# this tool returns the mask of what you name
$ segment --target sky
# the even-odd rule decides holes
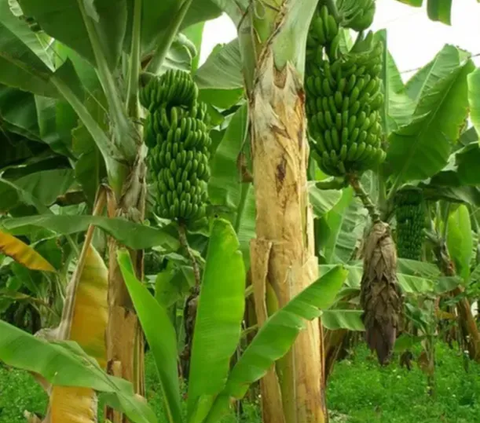
[[[427,16],[426,4],[421,8],[413,8],[394,0],[377,0],[377,12],[372,26],[372,30],[387,29],[388,45],[391,52],[404,79],[408,79],[413,74],[411,70],[421,67],[430,61],[445,44],[452,44],[468,51],[473,54],[480,54],[480,4],[475,0],[454,0],[452,10],[452,26],[430,21]],[[236,28],[226,15],[206,23],[204,31],[200,62],[204,62],[216,44],[229,42],[236,37]],[[480,66],[480,56],[474,59],[477,65]]]

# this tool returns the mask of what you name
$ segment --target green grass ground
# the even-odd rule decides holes
[[[428,396],[425,376],[415,364],[411,371],[401,368],[395,363],[386,368],[380,368],[363,344],[356,349],[354,356],[337,364],[329,384],[327,397],[333,423],[480,423],[480,365],[469,362],[468,372],[464,371],[462,355],[442,345],[437,346],[436,397]],[[23,410],[43,413],[46,402],[46,397],[30,376],[25,373],[0,366],[0,423],[24,423]],[[161,415],[162,408],[154,364],[150,356],[147,356],[146,368],[147,372],[148,399],[157,415]],[[261,423],[257,405],[247,404],[241,423]],[[222,423],[238,423],[233,414],[225,419]]]

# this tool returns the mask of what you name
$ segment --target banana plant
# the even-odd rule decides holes
[[[240,339],[245,303],[245,269],[239,243],[232,225],[223,219],[216,219],[212,225],[196,318],[188,391],[187,416],[182,413],[178,383],[176,340],[175,330],[165,307],[155,300],[146,287],[137,280],[131,260],[126,250],[118,253],[120,266],[156,363],[166,409],[166,420],[172,423],[189,422],[217,422],[227,413],[233,400],[241,400],[251,384],[266,375],[273,364],[287,353],[301,331],[306,328],[307,322],[316,318],[332,304],[348,273],[342,266],[334,267],[265,320],[255,337],[230,370],[230,363]]]
[[[0,84],[3,95],[1,105],[2,126],[16,137],[24,137],[46,144],[44,150],[64,157],[75,164],[75,174],[69,169],[69,178],[76,177],[91,208],[100,182],[106,182],[109,187],[109,217],[122,219],[121,224],[140,224],[144,218],[146,198],[145,149],[142,138],[141,112],[138,102],[141,73],[157,74],[169,66],[177,66],[176,59],[190,56],[191,46],[179,32],[199,22],[218,16],[222,11],[208,0],[158,3],[138,0],[105,1],[90,3],[72,1],[43,4],[29,0],[12,1],[0,0],[0,59],[1,63]],[[112,259],[109,265],[109,294],[112,299],[107,336],[109,370],[136,383],[136,389],[142,393],[141,357],[136,359],[135,350],[141,350],[141,338],[136,317],[128,307],[130,301],[116,260]],[[30,198],[15,186],[6,183],[8,190],[34,208],[36,222],[64,232],[71,230],[61,222],[62,218],[49,210],[53,202],[50,197],[42,203]],[[109,242],[110,257],[115,257],[117,242]],[[137,245],[130,244],[132,255],[142,256]],[[70,188],[66,181],[54,199]],[[84,221],[79,232],[85,231],[90,222]],[[17,113],[19,105],[23,105],[21,116]],[[125,245],[121,235],[116,241]],[[136,345],[129,348],[133,336]],[[141,275],[140,260],[136,260],[139,264],[137,271]],[[157,237],[156,246],[164,243]],[[102,223],[111,228],[112,221]]]

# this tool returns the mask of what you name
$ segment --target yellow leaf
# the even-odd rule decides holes
[[[76,342],[84,349],[87,354],[96,359],[102,368],[106,368],[106,356],[105,335],[108,319],[108,304],[107,300],[108,288],[108,270],[102,258],[94,248],[90,246],[87,253],[84,266],[75,296],[73,313],[70,325],[70,339]],[[51,423],[92,423],[97,421],[97,399],[95,393],[92,389],[54,386],[50,396],[50,407],[49,414]],[[69,290],[69,295],[74,295]]]
[[[0,252],[10,257],[27,268],[34,270],[39,270],[51,272],[55,272],[56,271],[54,267],[31,247],[10,234],[0,231]]]

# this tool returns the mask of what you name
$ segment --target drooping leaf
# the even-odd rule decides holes
[[[412,100],[407,94],[401,75],[391,53],[388,51],[387,30],[381,30],[375,33],[375,38],[383,43],[384,47],[384,56],[383,58],[384,64],[381,76],[384,84],[385,102],[384,106],[386,119],[385,128],[387,134],[408,123],[414,110],[414,104]]]
[[[211,162],[211,177],[208,184],[209,197],[212,204],[231,208],[235,210],[240,204],[242,192],[242,186],[240,170],[238,168],[237,163],[247,136],[248,112],[245,104],[235,113]]]
[[[451,213],[448,219],[447,242],[448,250],[456,268],[457,274],[461,276],[464,280],[467,280],[470,274],[470,265],[473,254],[473,242],[472,229],[469,211],[466,205],[460,205],[455,211]]]
[[[196,24],[185,29],[183,33],[194,45],[197,51],[197,55],[193,58],[192,63],[192,71],[194,75],[198,68],[201,51],[203,36],[204,27],[205,23],[204,22],[200,22]]]
[[[81,185],[90,204],[93,204],[99,184],[106,175],[105,162],[98,147],[90,134],[82,123],[72,131],[73,151],[79,158],[75,164],[75,175],[76,179]],[[98,94],[86,101],[86,105],[91,114],[98,124],[104,131],[108,131],[108,117],[106,111],[106,106],[102,95]]]
[[[39,131],[35,103],[33,94],[0,84],[0,116],[2,120],[10,124],[9,131],[10,131],[34,140],[39,141]]]
[[[450,26],[451,22],[451,14],[452,0],[428,0],[428,4],[427,8],[428,16],[431,20],[435,21],[439,21]]]
[[[363,311],[361,310],[341,310],[334,309],[330,310],[325,310],[322,314],[321,319],[322,325],[326,328],[330,330],[346,329],[352,331],[364,331],[365,329],[364,325],[361,318]]]
[[[181,1],[175,0],[164,0],[160,1],[152,0],[142,0],[141,47],[143,54],[151,52],[155,47],[156,43],[165,35],[165,29],[175,17],[182,3]],[[214,3],[209,0],[194,0],[191,5],[181,25],[181,29],[187,28],[197,23],[216,18],[221,14],[221,10]],[[133,13],[130,11],[128,26],[125,41],[125,49],[129,51],[131,43],[131,30]],[[129,10],[133,10],[133,0],[127,0]]]
[[[208,186],[210,200],[221,217],[229,219],[236,229],[247,270],[250,262],[249,257],[250,241],[255,235],[255,201],[252,184],[248,182],[241,182],[242,170],[238,164],[242,162],[243,148],[248,141],[248,132],[247,128],[248,120],[247,106],[245,105],[238,109],[232,118],[211,162],[211,176]]]
[[[207,103],[223,108],[227,108],[238,102],[243,94],[242,62],[239,47],[238,38],[225,45],[220,45],[215,48],[205,63],[198,69],[194,79],[200,90],[200,98]]]
[[[462,62],[452,71],[447,76],[435,79],[434,85],[427,91],[422,90],[422,95],[418,103],[411,122],[407,125],[392,133],[389,138],[390,144],[387,154],[387,168],[391,169],[392,175],[397,184],[408,181],[425,179],[431,177],[445,166],[451,151],[451,143],[456,142],[460,134],[460,129],[468,115],[467,89],[466,77],[472,71],[473,63],[469,60],[466,62]],[[463,53],[457,52],[457,62]]]
[[[126,250],[118,250],[118,260],[121,271],[151,350],[154,356],[161,386],[169,423],[181,423],[183,419],[180,400],[177,366],[177,354],[175,330],[166,311],[148,291],[146,287],[137,280],[129,254]]]
[[[207,21],[218,17],[222,14],[222,10],[216,3],[216,1],[208,0],[197,0],[193,1],[188,11],[182,24],[182,28],[187,28],[199,22]]]
[[[397,266],[398,272],[407,275],[422,277],[430,279],[435,279],[440,276],[441,273],[437,266],[432,263],[418,261],[414,260],[399,258],[397,261]]]
[[[66,386],[75,386],[89,388],[105,393],[105,398],[108,403],[120,408],[134,423],[156,423],[157,419],[144,400],[135,395],[131,384],[125,380],[109,376],[103,371],[93,359],[89,358],[77,344],[73,342],[50,343],[44,340],[29,334],[5,322],[0,319],[0,361],[10,366],[36,373],[42,376],[53,385]]]
[[[474,186],[480,185],[480,174],[476,170],[476,166],[480,159],[480,143],[478,142],[471,142],[451,155],[446,166],[439,173],[432,177],[429,183],[435,185],[442,185],[456,187],[464,187],[469,185]]]
[[[264,324],[233,368],[228,379],[225,389],[217,399],[205,423],[213,423],[219,418],[228,406],[230,398],[242,399],[251,384],[263,377],[275,362],[286,354],[290,349],[301,330],[305,328],[305,321],[315,319],[321,315],[321,310],[327,309],[334,301],[337,294],[347,276],[348,272],[341,266],[337,266],[308,287],[296,296],[286,305],[273,314]]]
[[[14,184],[24,191],[29,193],[33,197],[37,199],[42,204],[46,206],[52,205],[58,197],[66,192],[71,186],[74,180],[73,169],[55,169],[35,173],[25,176],[15,181]]]
[[[48,211],[46,207],[41,202],[26,191],[17,186],[12,182],[0,178],[0,211],[9,212],[13,215],[17,215],[11,211],[23,206],[32,213],[38,212],[43,213],[47,213]],[[19,214],[23,216],[23,213]]]
[[[245,286],[245,271],[241,253],[234,229],[228,222],[219,219],[214,221],[210,238],[202,284],[198,304],[192,348],[191,368],[189,378],[188,403],[187,402],[189,419],[197,411],[207,403],[212,404],[216,397],[224,389],[230,367],[230,360],[236,349],[240,338],[242,321],[244,316],[245,300],[244,296]],[[199,405],[200,399],[203,404]]]
[[[49,145],[52,150],[60,154],[67,156],[71,156],[71,131],[77,124],[78,117],[74,112],[70,105],[64,100],[57,100],[45,97],[35,96],[35,104],[37,112],[39,131],[39,136],[42,141]]]
[[[37,94],[49,96],[57,96],[57,90],[49,81],[52,71],[44,48],[41,44],[39,40],[30,29],[27,24],[12,14],[9,7],[8,0],[0,0],[0,83],[27,91],[33,92]]]
[[[192,287],[193,287],[194,281],[193,268],[186,266],[180,266],[177,268],[164,270],[157,275],[155,282],[155,297],[161,306],[167,309],[172,306],[178,301],[185,298]]]
[[[478,134],[480,134],[480,69],[477,69],[468,76],[468,97],[470,108],[470,114],[472,122]]]
[[[40,270],[50,272],[55,272],[55,268],[36,251],[31,247],[10,234],[0,231],[0,251],[1,253],[11,257],[16,261],[31,270]]]
[[[108,320],[108,270],[102,258],[94,248],[90,246],[85,259],[85,263],[81,274],[76,292],[69,286],[65,303],[71,305],[73,311],[70,315],[65,309],[60,328],[67,327],[70,334],[69,339],[78,343],[85,353],[95,360],[102,369],[106,369],[107,357],[105,339]],[[71,421],[85,419],[81,421],[96,423],[97,410],[96,395],[92,389],[60,386],[53,386],[50,396],[50,414],[53,421]]]
[[[397,273],[398,282],[403,292],[408,294],[413,293],[424,293],[433,292],[434,287],[434,283],[432,280],[417,276],[405,275],[401,273]]]
[[[409,97],[417,104],[420,98],[433,88],[439,80],[445,78],[467,59],[469,55],[468,53],[455,47],[450,45],[446,45],[442,49],[434,58],[410,78],[406,84],[406,91]]]
[[[348,188],[343,191],[342,197],[338,203],[325,215],[325,220],[329,230],[328,237],[322,247],[324,254],[327,263],[343,262],[346,263],[351,260],[353,252],[366,224],[366,218],[365,211],[356,198],[354,198],[352,189]]]
[[[80,7],[84,7],[83,2],[80,3],[76,0],[51,0],[46,3],[35,0],[18,0],[25,14],[34,18],[46,33],[73,49],[93,64],[97,63],[84,19],[91,19],[91,15],[83,17]],[[95,28],[104,57],[112,70],[117,64],[122,50],[127,21],[127,9],[126,0],[96,0],[94,5],[98,16],[98,22],[92,20],[90,24]]]
[[[318,217],[322,216],[329,212],[339,201],[342,196],[342,192],[339,190],[322,190],[316,187],[314,182],[309,182],[309,199],[314,211],[314,215]]]
[[[422,185],[425,198],[432,201],[443,200],[455,203],[461,203],[479,206],[480,204],[480,190],[478,187],[468,186],[455,186],[430,184],[432,185]]]
[[[8,218],[0,222],[0,225],[15,234],[24,234],[29,232],[32,227],[39,227],[47,229],[60,234],[67,235],[85,231],[88,227],[91,224],[100,228],[116,239],[122,244],[134,249],[144,249],[156,246],[162,246],[168,249],[176,250],[179,246],[177,239],[164,230],[158,229],[140,224],[135,223],[119,218],[109,218],[98,216],[86,216],[50,215],[39,215],[19,218]]]
[[[236,216],[237,217],[238,227],[237,235],[240,243],[240,248],[244,258],[245,268],[249,270],[250,264],[250,246],[251,240],[255,238],[256,234],[256,211],[255,196],[253,184],[244,184],[244,204],[242,209],[240,209]]]
[[[435,283],[434,290],[437,295],[441,295],[447,292],[451,292],[452,291],[460,285],[462,285],[462,280],[460,277],[456,276],[456,277],[439,277]]]

